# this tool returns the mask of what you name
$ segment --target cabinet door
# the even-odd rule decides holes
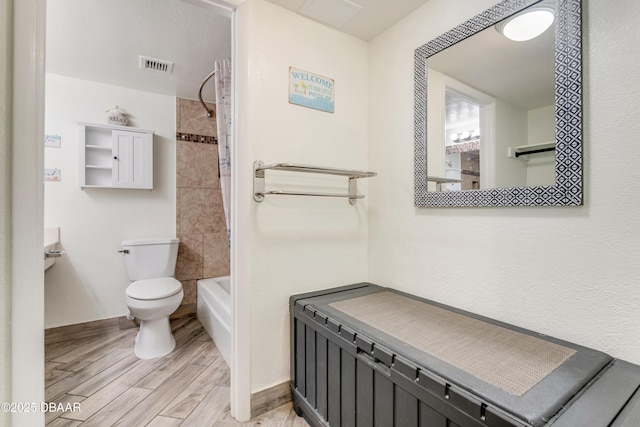
[[[128,188],[146,188],[150,189],[153,187],[152,180],[153,173],[152,166],[152,135],[143,133],[115,130],[113,130],[113,187]]]

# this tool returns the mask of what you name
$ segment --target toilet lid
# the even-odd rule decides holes
[[[147,279],[135,281],[128,286],[126,290],[126,295],[131,298],[141,300],[152,300],[164,298],[171,296],[179,292],[182,288],[181,282],[172,277],[165,277],[163,278]]]

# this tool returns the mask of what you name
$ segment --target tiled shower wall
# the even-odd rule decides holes
[[[198,101],[176,98],[177,126],[177,163],[176,168],[177,236],[180,241],[175,277],[182,282],[185,294],[182,304],[196,303],[196,280],[202,278],[216,277],[228,275],[230,255],[218,171],[218,151],[215,112],[214,117],[208,118],[204,109]],[[215,110],[215,105],[208,104],[208,108]]]

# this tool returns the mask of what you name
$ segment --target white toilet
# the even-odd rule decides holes
[[[123,241],[122,245],[128,279],[133,282],[126,288],[126,302],[130,312],[134,317],[140,320],[140,329],[136,338],[135,349],[136,356],[142,359],[149,359],[162,356],[171,352],[175,346],[175,340],[171,332],[169,321],[169,316],[179,307],[184,295],[181,283],[173,277],[177,258],[179,240],[175,238],[159,238],[157,239],[140,239]]]

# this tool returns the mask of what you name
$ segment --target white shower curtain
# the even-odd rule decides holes
[[[215,81],[217,126],[220,182],[229,243],[231,242],[230,230],[231,188],[231,134],[232,130],[231,117],[231,63],[229,58],[224,60],[215,62]]]

